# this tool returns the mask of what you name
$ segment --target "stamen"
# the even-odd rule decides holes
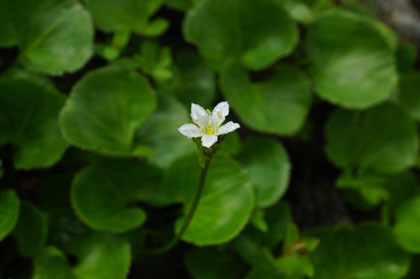
[[[222,119],[222,116],[220,112],[217,112],[218,117],[221,119]]]
[[[206,112],[209,114],[211,114],[211,111],[208,109],[206,109]]]

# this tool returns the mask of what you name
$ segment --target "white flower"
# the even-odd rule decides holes
[[[221,102],[212,110],[214,111],[206,110],[201,106],[194,104],[191,105],[191,117],[194,124],[185,124],[181,126],[178,130],[180,133],[189,138],[194,138],[201,137],[202,145],[207,148],[211,147],[215,143],[216,143],[219,135],[223,135],[238,129],[240,125],[231,121],[222,126],[220,126],[224,121],[226,116],[229,114],[229,104],[226,102]]]

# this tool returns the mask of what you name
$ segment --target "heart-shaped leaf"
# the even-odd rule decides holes
[[[326,152],[331,161],[338,166],[345,169],[352,169],[357,168],[363,171],[368,170],[380,173],[393,173],[401,171],[408,168],[414,164],[417,158],[418,146],[418,137],[414,123],[408,115],[399,106],[392,104],[385,104],[373,108],[365,112],[360,112],[341,110],[337,110],[331,115],[326,127],[326,135],[327,141]]]
[[[153,90],[148,83],[145,78],[132,71],[128,71],[111,66],[88,73],[74,88],[61,113],[60,121],[64,137],[71,143],[82,148],[113,155],[134,156],[135,149],[133,142],[135,132],[145,121],[155,108],[156,102]]]
[[[398,78],[392,46],[390,45],[387,35],[389,31],[380,23],[370,18],[343,10],[333,9],[321,14],[316,21],[309,29],[306,44],[307,53],[315,66],[315,85],[316,91],[321,98],[333,103],[344,107],[361,109],[374,105],[387,99],[396,85]]]
[[[160,8],[165,2],[165,0],[130,0],[126,1],[112,0],[86,0],[85,2],[95,21],[100,29],[106,32],[113,32],[130,30],[139,34],[150,35],[158,35],[165,31],[168,26],[168,21],[161,19],[156,19],[151,22],[148,21],[151,16],[160,9]]]
[[[150,166],[130,160],[107,160],[105,161],[96,163],[82,170],[75,178],[72,185],[71,195],[73,207],[81,220],[89,226],[95,229],[116,232],[124,232],[136,228],[144,223],[146,216],[143,210],[135,206],[135,202],[143,200],[147,201],[155,199],[151,197],[150,190],[154,186],[158,187],[160,183],[160,172],[156,169]]]
[[[12,143],[15,149],[14,162],[15,167],[19,169],[27,169],[43,167],[48,167],[56,163],[62,156],[68,146],[61,135],[58,124],[58,114],[65,101],[65,97],[53,89],[24,79],[0,80],[0,145],[8,142]]]
[[[14,1],[0,0],[0,46],[10,47],[15,45],[19,47],[20,51],[20,61],[31,70],[38,71],[54,75],[59,75],[65,72],[72,72],[77,70],[83,66],[92,55],[93,45],[93,26],[89,14],[80,3],[74,0],[53,1],[49,0],[40,0],[34,1],[18,0]]]
[[[252,83],[248,73],[240,67],[234,66],[227,68],[221,75],[221,85],[224,95],[243,122],[254,130],[282,135],[294,135],[302,126],[308,113],[311,102],[311,94],[309,84],[303,73],[294,67],[286,65],[280,65],[274,71],[272,77],[268,81]]]
[[[202,0],[189,10],[186,18],[184,31],[187,41],[197,45],[203,55],[214,68],[220,70],[233,61],[239,62],[248,69],[258,70],[267,67],[280,58],[286,56],[292,52],[298,42],[298,32],[296,24],[283,9],[280,5],[276,4],[272,1],[260,0],[250,0],[246,1],[236,0],[225,1],[221,0]]]
[[[320,244],[316,250],[311,254],[311,258],[315,266],[315,274],[314,279],[394,279],[401,278],[407,273],[409,266],[409,258],[407,254],[399,248],[391,232],[379,225],[375,224],[366,224],[354,229],[339,228],[331,231],[326,230],[322,232],[314,233],[314,235],[320,238]]]
[[[208,245],[220,243],[228,241],[237,235],[247,223],[254,205],[254,197],[251,184],[248,178],[244,175],[243,171],[237,163],[232,160],[220,155],[216,155],[211,163],[200,202],[196,211],[187,230],[183,236],[183,240],[194,243],[197,245]],[[171,197],[176,201],[180,201],[184,203],[186,213],[189,209],[199,183],[200,170],[196,156],[189,156],[176,160],[170,167],[164,179],[164,185],[167,190],[167,195]],[[181,217],[176,224],[176,231],[179,230],[185,219]]]

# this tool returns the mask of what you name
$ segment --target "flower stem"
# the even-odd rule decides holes
[[[168,251],[174,247],[179,241],[187,230],[198,207],[203,191],[208,171],[211,161],[213,157],[213,154],[210,154],[207,158],[204,166],[202,169],[199,184],[192,204],[185,218],[181,228],[172,240],[166,245],[161,248],[156,249],[149,252],[155,254],[160,254]]]

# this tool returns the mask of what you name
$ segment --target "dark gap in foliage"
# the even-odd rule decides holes
[[[187,271],[185,267],[184,260],[184,255],[187,249],[190,245],[184,243],[180,243],[180,244],[170,251],[164,254],[160,255],[152,255],[146,254],[142,255],[134,262],[132,264],[129,276],[127,277],[130,279],[136,279],[140,278],[145,279],[162,279],[169,278],[178,279],[191,278]]]
[[[6,71],[8,70],[16,63],[16,59],[18,58],[19,51],[17,47],[12,47],[14,48],[0,48],[0,74],[2,74]]]
[[[9,237],[4,240],[0,243],[0,278],[11,279],[24,279],[31,278],[32,270],[32,259],[23,257],[18,253],[16,241],[9,236]]]
[[[284,139],[283,141],[288,151],[293,167],[289,189],[285,197],[291,204],[293,216],[296,223],[302,231],[304,231],[321,226],[333,226],[340,223],[353,221],[349,213],[347,207],[341,198],[338,191],[333,183],[339,174],[339,170],[332,165],[327,159],[323,149],[325,145],[324,131],[324,127],[326,120],[333,108],[330,104],[318,102],[312,109],[308,118],[314,126],[312,126],[311,141],[304,141],[296,139]]]

